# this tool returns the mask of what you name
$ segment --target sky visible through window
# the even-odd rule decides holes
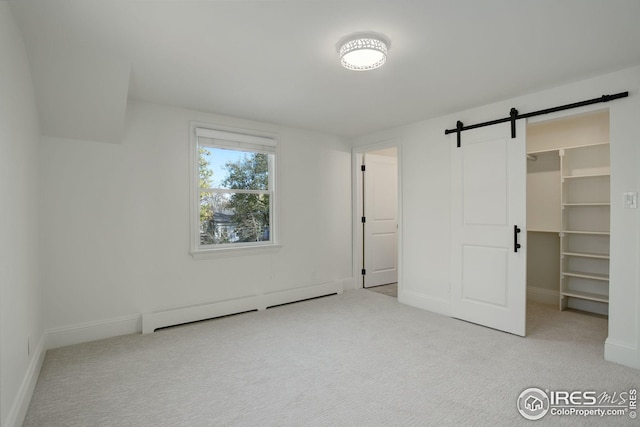
[[[221,182],[227,177],[228,173],[225,167],[226,163],[231,162],[237,162],[243,158],[247,153],[240,151],[208,147],[204,147],[209,154],[202,155],[208,161],[209,165],[208,169],[213,170],[212,183],[212,188],[222,188]]]

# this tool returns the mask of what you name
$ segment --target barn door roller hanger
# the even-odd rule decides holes
[[[603,103],[622,98],[628,97],[629,91],[610,95],[604,95],[600,97],[587,100],[546,109],[523,114],[520,114],[516,108],[512,108],[508,117],[471,125],[465,126],[461,121],[457,121],[455,128],[445,130],[445,135],[453,133],[457,133],[457,147],[461,147],[461,135],[462,131],[508,122],[511,122],[511,138],[516,138],[516,120],[526,118],[547,114],[570,109],[581,107],[598,103]]]

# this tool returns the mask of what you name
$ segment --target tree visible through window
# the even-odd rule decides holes
[[[200,246],[256,242],[267,242],[271,241],[270,230],[271,202],[270,172],[273,154],[205,145],[198,145],[200,225]]]

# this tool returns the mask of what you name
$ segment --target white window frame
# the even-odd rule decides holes
[[[277,176],[279,153],[279,145],[276,135],[197,122],[190,122],[190,129],[190,230],[191,254],[195,259],[212,258],[224,256],[247,255],[280,248],[278,228],[279,218],[277,180]],[[199,158],[198,149],[201,145],[205,147],[222,148],[227,148],[252,152],[265,152],[271,154],[269,164],[269,193],[270,209],[269,234],[270,240],[265,242],[254,242],[228,243],[213,245],[200,245],[200,205]],[[200,138],[204,139],[202,143],[198,143]]]

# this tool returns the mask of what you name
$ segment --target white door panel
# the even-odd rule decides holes
[[[507,221],[507,172],[505,155],[508,141],[504,139],[500,139],[465,145],[462,155],[463,159],[463,196],[464,224],[486,224],[505,225]],[[488,189],[501,189],[504,191],[488,191]]]
[[[372,237],[373,241],[372,248],[373,246],[373,264],[375,267],[375,271],[396,270],[396,249],[395,251],[396,243],[396,235],[395,230],[391,231],[386,233],[380,232]]]
[[[509,123],[466,131],[462,135],[462,145],[460,149],[452,142],[452,174],[451,178],[452,204],[452,293],[451,298],[453,316],[471,322],[519,335],[525,336],[526,298],[526,166],[525,122],[521,120],[517,124],[517,138],[511,139]],[[521,247],[515,252],[514,226],[524,230],[517,235]]]
[[[462,295],[463,300],[473,301],[485,303],[500,307],[506,307],[507,303],[507,274],[508,252],[503,248],[495,248],[464,245],[463,250]]]

